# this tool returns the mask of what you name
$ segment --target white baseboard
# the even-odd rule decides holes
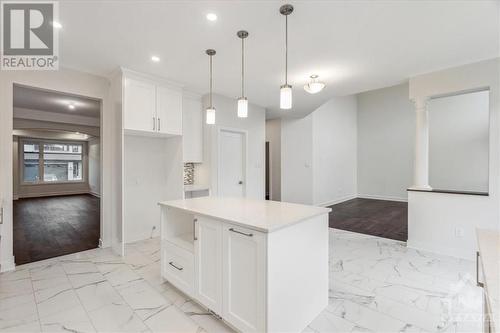
[[[423,242],[416,242],[411,240],[407,240],[407,247],[415,250],[433,253],[452,257],[462,259],[475,260],[475,251],[467,251],[463,249],[455,248],[449,248],[445,247],[437,246]]]
[[[357,198],[369,199],[382,200],[393,201],[404,202],[408,202],[408,199],[403,197],[385,196],[377,195],[359,194],[358,194]]]
[[[0,272],[5,272],[15,270],[15,260],[13,255],[12,257],[7,260],[0,262]]]
[[[317,204],[315,205],[325,207],[337,204],[353,199],[357,197],[357,195],[355,194],[351,194],[353,195],[350,195],[336,199],[326,202]]]
[[[19,198],[27,198],[40,197],[59,196],[70,195],[87,194],[90,192],[86,191],[61,191],[59,192],[49,192],[39,193],[27,194],[19,196]]]

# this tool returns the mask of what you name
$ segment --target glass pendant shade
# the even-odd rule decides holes
[[[291,109],[292,107],[292,87],[289,85],[282,85],[280,89],[280,108],[283,109]]]
[[[215,108],[211,107],[210,107],[206,109],[206,123],[211,125],[215,124]]]
[[[238,99],[238,101],[237,114],[239,118],[247,118],[248,116],[248,102],[247,98],[243,97],[242,97]]]

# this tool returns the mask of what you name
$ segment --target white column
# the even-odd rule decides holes
[[[428,190],[432,190],[429,184],[429,125],[428,121],[427,98],[418,98],[414,100],[416,111],[416,127],[415,146],[414,181],[413,189]]]

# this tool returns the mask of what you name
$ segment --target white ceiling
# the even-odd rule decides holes
[[[240,42],[236,35],[237,30],[244,29],[250,31],[246,43],[246,94],[250,102],[267,108],[269,118],[285,115],[302,116],[312,111],[332,96],[346,95],[400,83],[415,75],[499,56],[498,15],[498,1],[438,1],[355,1],[290,1],[296,9],[289,19],[289,81],[294,87],[294,106],[292,111],[279,111],[279,86],[283,83],[284,69],[284,17],[277,11],[284,1],[60,1],[60,20],[63,26],[60,36],[60,57],[62,65],[106,76],[119,66],[162,76],[186,85],[186,89],[203,94],[208,91],[208,58],[203,51],[213,47],[217,52],[214,62],[214,89],[216,93],[237,98],[240,94]],[[328,84],[324,91],[316,95],[308,95],[302,88],[311,74],[317,74]],[[207,12],[215,12],[219,18],[215,23],[204,19]],[[153,53],[162,59],[159,63],[150,62]]]
[[[34,88],[16,85],[14,88],[13,97],[13,103],[14,107],[35,110],[64,114],[96,118],[100,118],[100,101],[80,96],[71,95],[54,91],[43,90]],[[70,109],[67,105],[74,104],[74,109]]]

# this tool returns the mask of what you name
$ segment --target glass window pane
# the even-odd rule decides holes
[[[80,144],[47,143],[49,144],[44,144],[44,181],[49,182],[74,181],[79,181],[83,180],[82,156],[83,146]]]
[[[39,180],[39,145],[31,143],[23,143],[23,178],[24,182],[35,182]]]

